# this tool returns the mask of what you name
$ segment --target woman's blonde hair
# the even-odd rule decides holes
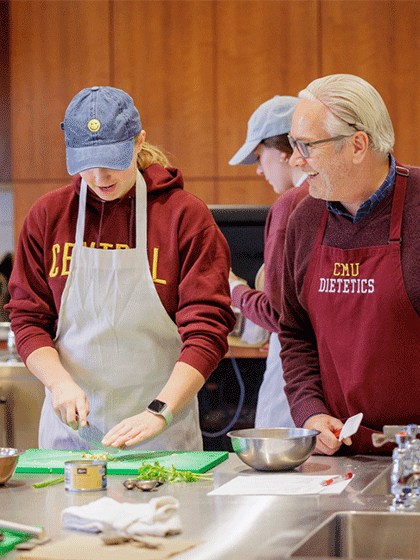
[[[144,170],[151,165],[156,163],[160,165],[165,168],[171,166],[171,165],[167,157],[163,152],[163,151],[145,141],[142,146],[142,148],[138,155],[137,160],[137,166],[140,171]],[[134,138],[136,144],[140,136]]]

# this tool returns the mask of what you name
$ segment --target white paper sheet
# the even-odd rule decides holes
[[[257,475],[252,475],[238,476],[228,482],[220,487],[208,493],[208,495],[298,495],[321,494],[338,494],[342,492],[352,479],[336,482],[328,486],[322,486],[321,482],[327,480],[329,476],[323,476],[303,475],[292,473],[277,473],[275,474],[261,473]]]

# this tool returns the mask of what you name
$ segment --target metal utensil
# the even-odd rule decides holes
[[[407,425],[387,425],[383,427],[383,433],[372,433],[372,442],[375,447],[380,447],[386,443],[395,443],[396,441],[395,437],[397,433],[406,432],[407,428]]]
[[[26,525],[12,522],[4,520],[0,520],[0,529],[3,529],[25,533],[33,536],[39,539],[43,539],[45,536],[45,531],[43,527],[31,526]]]
[[[113,454],[118,453],[120,448],[116,448],[109,446],[104,446],[101,442],[105,434],[92,424],[87,422],[86,426],[81,426],[79,422],[78,432],[80,437],[90,444],[96,449]]]
[[[138,481],[138,483],[137,487],[143,491],[153,491],[159,484],[157,480],[141,480],[143,481]]]
[[[146,480],[128,479],[122,483],[126,489],[131,490],[137,488],[143,491],[153,491],[159,486],[163,484],[163,482],[156,480]]]
[[[341,429],[338,439],[340,441],[344,440],[343,439],[355,434],[357,431],[363,418],[363,413],[359,413],[349,418],[348,418]]]
[[[0,447],[0,486],[6,483],[13,475],[16,469],[18,462],[19,456],[25,453],[25,450],[18,449],[14,448],[6,448]]]
[[[316,437],[320,431],[300,428],[272,428],[268,429],[256,428],[231,431],[227,435],[231,438],[233,450],[244,463],[257,470],[272,471],[290,470],[302,464],[314,451],[316,443]]]

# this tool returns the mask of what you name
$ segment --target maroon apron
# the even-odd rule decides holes
[[[420,389],[420,319],[408,298],[404,284],[401,265],[401,229],[408,170],[398,167],[393,199],[389,240],[387,245],[348,249],[324,246],[322,242],[328,218],[328,209],[324,211],[305,279],[303,297],[317,340],[321,376],[326,405],[331,415],[342,420],[363,411],[363,425],[352,438],[353,444],[350,450],[344,446],[344,452],[382,452],[372,446],[371,437],[373,431],[381,431],[384,425],[420,423],[420,406],[418,400]]]

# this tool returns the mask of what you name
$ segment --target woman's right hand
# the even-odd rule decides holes
[[[29,370],[45,385],[52,395],[52,405],[56,414],[61,421],[76,430],[79,423],[84,427],[87,422],[87,416],[89,413],[89,404],[85,393],[74,381],[70,375],[61,363],[56,349],[51,347],[41,347],[32,352],[28,357],[26,363]]]
[[[79,424],[85,427],[87,420],[87,416],[89,413],[89,404],[85,392],[72,380],[65,380],[54,384],[50,389],[53,409],[60,420],[76,431]]]

